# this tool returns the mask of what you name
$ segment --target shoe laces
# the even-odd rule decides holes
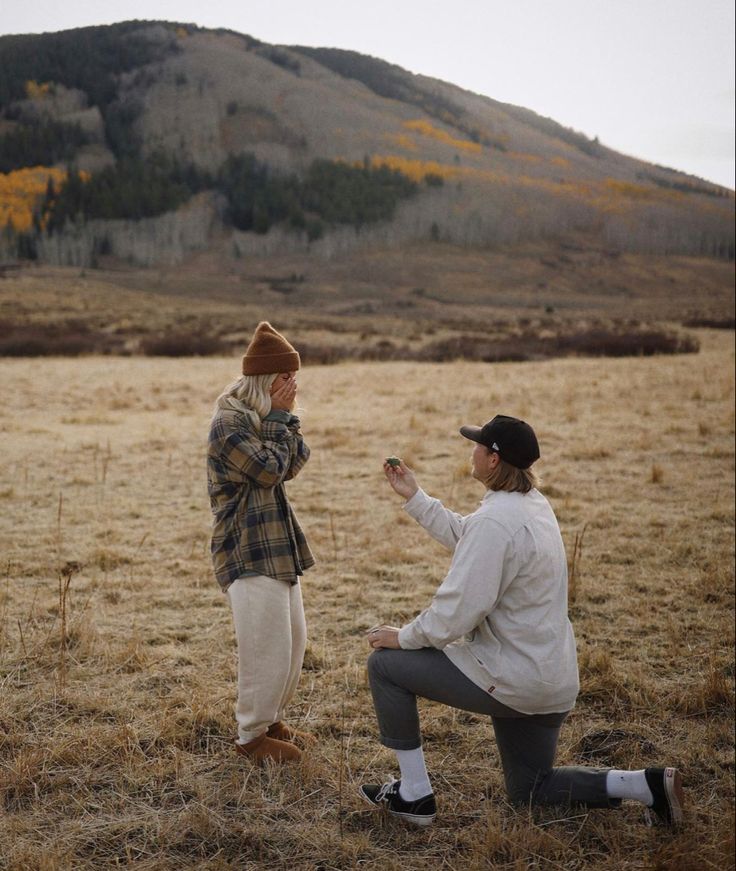
[[[383,784],[380,788],[376,796],[376,802],[388,801],[390,797],[398,792],[399,781],[392,777],[389,781]]]
[[[667,819],[659,814],[650,806],[644,808],[643,812],[645,825],[650,828],[653,828],[667,825],[668,823]]]

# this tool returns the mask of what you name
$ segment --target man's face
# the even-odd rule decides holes
[[[497,455],[480,443],[476,443],[471,454],[471,463],[472,467],[471,471],[472,477],[485,482],[496,463],[494,459]]]

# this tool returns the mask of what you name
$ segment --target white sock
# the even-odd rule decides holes
[[[412,750],[395,750],[401,772],[401,783],[399,791],[401,798],[405,801],[414,801],[433,792],[425,765],[423,751],[420,747]]]
[[[611,770],[607,773],[606,786],[607,793],[610,798],[636,800],[650,807],[653,803],[654,799],[647,783],[644,770],[631,771],[617,770]]]

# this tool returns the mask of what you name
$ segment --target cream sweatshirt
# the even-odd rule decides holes
[[[558,523],[546,498],[536,488],[526,494],[488,491],[476,512],[465,517],[450,511],[421,489],[405,504],[405,511],[454,554],[449,571],[429,606],[399,631],[399,644],[403,649],[440,648],[465,675],[503,704],[527,715],[568,711],[574,706],[579,687],[575,638],[567,613],[567,563]]]

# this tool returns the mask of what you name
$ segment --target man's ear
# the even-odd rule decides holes
[[[491,471],[495,470],[499,464],[501,459],[499,454],[494,451],[489,451],[489,467]]]

